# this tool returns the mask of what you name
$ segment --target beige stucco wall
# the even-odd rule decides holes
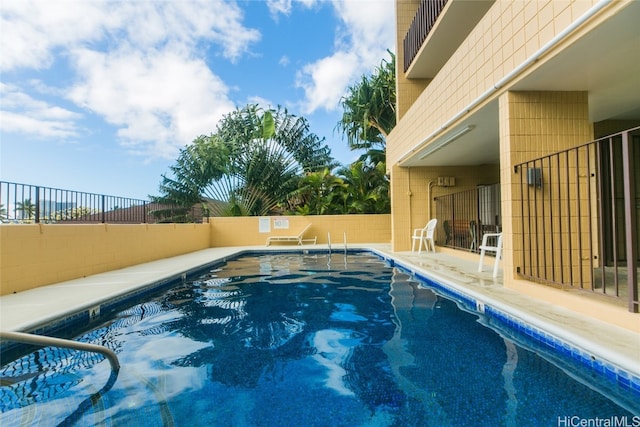
[[[345,231],[348,244],[361,243],[390,243],[390,215],[343,215],[339,216],[300,216],[268,218],[272,229],[270,233],[259,233],[259,217],[211,218],[209,224],[142,224],[130,225],[110,224],[82,225],[36,224],[0,225],[0,295],[23,291],[37,287],[192,252],[212,247],[265,245],[267,236],[295,234],[308,224],[313,224],[304,236],[317,237],[318,243],[327,243],[327,233],[331,233],[332,244],[343,245]],[[274,230],[274,219],[288,219],[289,229]]]
[[[332,244],[342,245],[346,233],[347,244],[360,243],[389,243],[391,239],[391,222],[390,215],[337,215],[333,216],[293,216],[267,217],[271,230],[270,232],[261,233],[259,226],[260,217],[210,218],[212,247],[244,246],[265,245],[268,236],[296,235],[309,224],[312,225],[303,237],[307,238],[317,237],[317,243],[327,243],[328,233],[330,233]],[[274,229],[276,220],[287,220],[289,225],[288,229]]]
[[[210,246],[209,224],[147,224],[125,225],[101,224],[91,225],[31,224],[0,225],[0,294],[4,295],[54,283],[112,270],[204,249]]]

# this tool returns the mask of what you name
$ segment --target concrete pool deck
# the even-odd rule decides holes
[[[442,251],[435,253],[392,252],[389,245],[372,244],[368,245],[350,245],[348,249],[368,249],[393,260],[400,266],[470,296],[475,300],[494,307],[565,341],[640,378],[640,333],[598,320],[503,287],[500,274],[495,280],[489,267],[482,273],[477,273],[477,261],[463,259]],[[243,252],[297,250],[327,250],[327,245],[299,246],[269,246],[214,248],[63,282],[0,297],[0,330],[5,331],[28,331],[78,312],[84,311],[132,291],[169,278],[179,278],[184,272],[196,269],[200,266],[235,256]],[[640,315],[635,314],[637,321],[640,322]]]

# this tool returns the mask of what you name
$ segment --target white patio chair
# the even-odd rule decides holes
[[[420,255],[423,243],[427,252],[431,250],[434,252],[436,251],[435,247],[434,236],[435,230],[437,223],[437,219],[434,218],[430,220],[424,228],[415,229],[412,236],[412,252],[416,251],[415,250],[415,245],[417,241],[419,244],[418,248],[418,252]]]
[[[479,263],[478,272],[482,272],[483,266],[484,256],[486,251],[493,252],[495,253],[495,260],[493,272],[493,278],[497,277],[498,267],[499,262],[501,257],[502,247],[502,233],[488,233],[483,234],[482,243],[479,247],[480,251],[480,259]],[[495,246],[489,245],[489,239],[495,242]]]
[[[477,225],[475,220],[471,220],[469,224],[469,230],[471,243],[470,244],[470,249],[468,250],[473,251],[477,246]]]

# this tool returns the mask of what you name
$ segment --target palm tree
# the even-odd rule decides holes
[[[7,218],[7,211],[5,207],[4,208],[4,204],[0,204],[0,220],[6,220]]]
[[[216,133],[208,137],[200,137],[191,145],[182,150],[176,164],[170,168],[174,177],[163,176],[160,190],[163,196],[155,200],[162,203],[177,203],[185,207],[204,202],[210,212],[217,216],[240,215],[267,215],[286,202],[291,192],[295,191],[302,174],[328,167],[335,166],[328,147],[314,134],[309,132],[308,122],[303,118],[290,115],[286,109],[263,110],[256,105],[250,105],[226,115],[218,125]]]
[[[346,167],[339,169],[338,174],[344,182],[347,190],[344,201],[344,208],[346,213],[364,213],[373,214],[390,212],[389,182],[384,161],[374,164],[363,161],[357,161]]]
[[[21,212],[21,219],[26,219],[31,220],[35,214],[36,206],[32,203],[30,198],[24,200],[21,202],[16,203],[16,210]]]
[[[150,198],[161,206],[149,213],[158,218],[175,222],[186,222],[193,219],[188,217],[188,213],[195,204],[202,204],[205,208],[207,203],[206,197],[201,194],[203,189],[213,180],[221,179],[225,172],[225,164],[228,150],[215,135],[198,137],[189,145],[182,149],[174,165],[170,166],[171,177],[163,173],[160,188],[162,196]]]
[[[369,151],[364,157],[368,157],[375,163],[379,162],[380,154],[384,155],[386,144],[386,139],[390,131],[395,127],[396,117],[395,57],[390,51],[391,61],[383,60],[381,64],[371,76],[363,76],[360,82],[348,88],[348,93],[341,101],[344,112],[342,118],[335,128],[347,137],[347,142],[352,150],[364,149]]]
[[[299,188],[293,192],[290,201],[290,205],[294,207],[297,213],[305,215],[312,214],[318,215],[344,213],[341,201],[343,200],[347,190],[346,185],[342,179],[330,173],[329,169],[326,168],[321,171],[307,173],[300,181]]]

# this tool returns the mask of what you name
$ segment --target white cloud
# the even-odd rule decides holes
[[[307,8],[312,8],[317,4],[327,0],[266,0],[266,4],[271,16],[275,20],[277,20],[280,14],[289,16],[293,8],[294,3],[300,4]]]
[[[174,158],[178,147],[190,142],[199,135],[213,131],[219,118],[234,107],[227,94],[228,88],[209,68],[204,59],[210,52],[200,51],[206,48],[231,61],[239,60],[261,36],[259,31],[243,26],[243,12],[235,2],[220,0],[160,1],[117,1],[22,0],[18,1],[3,1],[0,10],[0,25],[2,32],[0,39],[0,70],[16,73],[22,69],[46,70],[54,66],[64,69],[79,80],[71,83],[58,79],[56,84],[70,87],[55,87],[42,83],[36,89],[48,88],[48,95],[62,96],[95,113],[114,126],[121,142],[134,152],[154,157]],[[43,102],[36,108],[37,101],[23,89],[15,89],[13,96],[16,103],[24,102],[23,110],[7,110],[2,112],[3,132],[30,132],[42,136],[73,136],[79,133],[75,122],[81,116],[72,116],[65,119],[48,117],[66,112]],[[3,98],[3,110],[8,108]],[[18,92],[25,92],[20,100]]]
[[[142,52],[130,49],[122,49],[114,52],[106,53],[83,50],[76,51],[73,55],[76,67],[83,79],[69,90],[69,99],[102,116],[105,120],[119,129],[118,134],[132,151],[153,157],[174,158],[178,148],[190,142],[199,135],[212,132],[221,116],[234,108],[227,96],[227,87],[218,77],[214,75],[202,60],[184,57],[181,52],[167,50]]]
[[[2,102],[0,109],[0,125],[4,132],[26,134],[42,138],[59,138],[66,139],[78,136],[77,120],[81,118],[80,114],[33,98],[15,87],[0,83],[0,94]]]
[[[304,113],[311,113],[318,109],[333,110],[338,106],[338,103],[359,65],[358,63],[359,59],[357,55],[351,52],[338,52],[333,55],[322,59],[312,64],[307,65],[297,74],[297,86],[302,87],[305,93],[305,97],[304,104],[302,108]]]
[[[388,59],[387,49],[394,50],[395,25],[393,0],[332,0],[332,4],[342,24],[336,31],[336,50],[334,54],[307,65],[297,74],[296,85],[304,90],[305,98],[301,105],[302,111],[308,114],[320,109],[332,111],[339,107],[340,98],[345,94],[346,88],[362,75],[370,73],[384,59]]]
[[[304,5],[305,7],[310,8],[311,8],[320,3],[324,1],[329,1],[327,0],[296,0],[296,2]]]
[[[46,138],[71,138],[77,136],[77,129],[73,121],[69,121],[41,118],[25,115],[3,110],[0,110],[0,123],[4,131],[12,133],[17,133],[26,134],[37,137]]]
[[[285,55],[281,57],[278,63],[282,66],[285,67],[289,65],[290,61],[289,57]]]
[[[111,36],[125,38],[131,45],[140,49],[151,48],[159,48],[165,45],[179,46],[191,50],[204,40],[214,42],[221,50],[223,56],[233,61],[237,60],[242,54],[248,51],[250,45],[258,41],[261,36],[257,30],[244,27],[241,22],[243,17],[241,9],[234,3],[217,0],[192,0],[188,1],[116,2],[105,2],[105,21],[111,30]],[[116,4],[115,11],[110,6]]]
[[[87,1],[63,2],[28,0],[23,1],[3,1],[0,10],[0,26],[2,33],[0,40],[0,70],[8,70],[24,67],[39,69],[48,68],[54,60],[55,49],[82,41],[89,44],[102,36],[105,25],[106,14],[99,3]]]
[[[187,49],[192,49],[203,39],[216,43],[225,58],[235,60],[248,50],[250,45],[260,39],[260,34],[257,30],[244,27],[241,22],[243,17],[241,9],[234,3],[216,0],[114,2],[116,1],[21,0],[17,1],[4,1],[0,10],[0,26],[2,30],[0,41],[0,69],[7,70],[23,67],[42,69],[51,65],[55,54],[62,53],[67,49],[80,46],[117,45],[126,39],[133,45],[141,49],[177,43]]]
[[[266,3],[272,18],[277,20],[279,14],[288,15],[290,14],[292,7],[292,0],[267,0]]]
[[[261,108],[265,110],[277,107],[274,103],[269,100],[262,97],[256,96],[252,96],[247,99],[247,104],[256,104]]]

